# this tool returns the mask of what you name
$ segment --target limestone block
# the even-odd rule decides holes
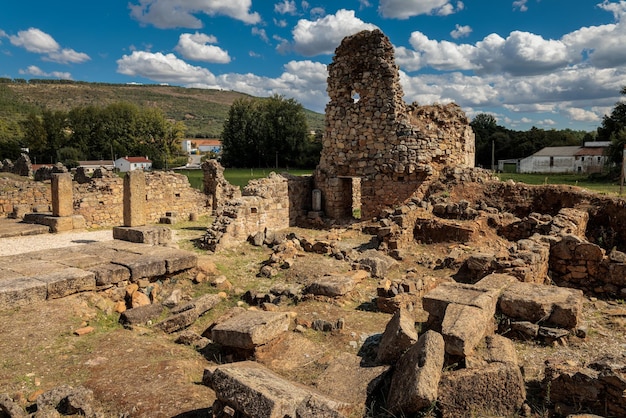
[[[526,393],[524,381],[518,366],[503,363],[495,362],[483,367],[444,372],[440,380],[438,403],[443,418],[455,418],[463,416],[514,416],[525,401]]]
[[[354,289],[356,285],[370,275],[365,270],[357,270],[359,271],[343,274],[331,274],[316,278],[314,282],[307,287],[306,292],[311,294],[332,297],[342,296],[348,293]]]
[[[518,365],[517,353],[513,342],[507,338],[496,334],[494,335],[490,335],[485,337],[482,343],[478,345],[472,355],[465,358],[466,368],[478,368],[483,367],[487,364],[496,363],[501,363],[516,366]]]
[[[481,289],[491,290],[495,290],[499,295],[510,285],[519,281],[513,276],[508,274],[493,273],[483,277],[480,281],[476,282],[474,286]]]
[[[215,326],[211,332],[211,339],[217,343],[224,346],[251,350],[257,346],[265,344],[277,337],[288,330],[290,320],[288,314],[279,312],[247,311],[239,315],[233,317]]]
[[[574,329],[578,324],[583,304],[583,294],[581,290],[529,283],[515,283],[508,287],[501,296],[499,302],[499,308],[502,313],[514,319],[536,323],[540,321],[558,327]]]
[[[165,261],[162,257],[139,254],[125,253],[121,253],[111,262],[126,267],[130,272],[132,282],[147,277],[161,276],[167,273]]]
[[[96,284],[98,286],[105,286],[118,283],[130,279],[130,273],[129,269],[121,265],[110,263],[105,263],[86,268],[95,274]]]
[[[59,298],[83,291],[95,290],[96,286],[95,274],[89,271],[70,267],[67,267],[60,270],[48,271],[42,271],[32,277],[47,284],[47,299]]]
[[[255,362],[245,361],[217,366],[212,370],[205,370],[205,375],[203,379],[215,392],[216,398],[236,411],[251,417],[282,418],[287,416],[294,417],[340,417],[344,415],[340,412],[347,405],[316,393],[312,389],[290,382]],[[315,411],[321,412],[315,415]]]
[[[477,307],[452,303],[447,306],[441,328],[441,332],[445,342],[445,349],[447,354],[465,357],[471,354],[483,337],[494,332],[495,325],[492,313]]]
[[[127,172],[124,178],[123,210],[124,226],[131,227],[142,226],[146,224],[146,179],[143,171],[137,170]]]
[[[9,277],[0,273],[0,302],[0,309],[7,309],[15,307],[27,305],[38,302],[45,301],[47,297],[47,284],[37,279],[22,276],[13,272],[13,277]]]
[[[68,217],[73,215],[73,197],[72,178],[69,173],[56,173],[52,175],[51,182],[52,211],[52,215],[56,217]]]
[[[419,337],[419,341],[404,353],[396,365],[395,371],[392,378],[387,401],[387,407],[392,414],[411,414],[429,406],[437,400],[439,381],[441,377],[445,353],[445,344],[442,336],[434,331],[428,331]]]
[[[198,260],[198,256],[193,252],[162,247],[154,247],[145,253],[145,254],[157,257],[161,257],[164,259],[166,266],[166,270],[168,274],[174,273],[193,268],[197,266]]]
[[[398,309],[394,314],[392,318],[387,324],[379,345],[376,359],[377,363],[392,364],[396,362],[406,350],[418,341],[418,335],[415,326],[415,322],[412,316],[408,312],[403,309]]]
[[[164,310],[163,305],[157,303],[128,309],[121,313],[119,321],[121,324],[128,325],[133,325],[146,324],[150,321],[160,316]]]
[[[202,315],[217,305],[222,300],[218,295],[210,294],[206,294],[172,310],[173,315],[172,315],[155,325],[158,328],[167,333],[175,332],[185,328],[192,324]]]
[[[453,282],[440,283],[441,284],[426,294],[422,300],[423,309],[429,313],[428,323],[436,326],[440,325],[443,320],[447,306],[452,303],[480,308],[487,315],[494,316],[498,298],[498,290],[483,289],[475,286]]]
[[[113,238],[116,239],[137,243],[141,243],[151,245],[159,245],[171,242],[171,231],[168,227],[162,226],[140,226],[136,227],[113,227]]]

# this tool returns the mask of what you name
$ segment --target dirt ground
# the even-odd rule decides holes
[[[114,313],[106,296],[95,292],[79,294],[43,303],[0,312],[0,393],[6,393],[26,406],[31,404],[37,394],[61,385],[84,386],[92,390],[98,403],[109,417],[206,417],[214,399],[213,391],[201,383],[204,367],[224,361],[220,352],[210,347],[200,350],[174,342],[176,335],[168,335],[149,326],[126,329],[118,324],[119,314]],[[376,293],[377,279],[367,279],[347,296],[331,301],[315,300],[279,305],[278,310],[294,312],[301,319],[345,320],[343,330],[326,333],[309,329],[302,333],[291,333],[275,347],[259,351],[257,360],[288,378],[311,385],[330,362],[341,352],[358,353],[364,341],[371,335],[382,333],[391,315],[377,311],[373,302]],[[623,300],[607,301],[586,298],[583,323],[587,331],[586,338],[571,337],[564,343],[547,346],[532,342],[516,341],[520,362],[529,386],[528,402],[535,416],[550,416],[550,405],[541,398],[538,388],[546,359],[559,359],[585,364],[604,355],[626,356],[626,337],[622,331],[626,321],[626,305]],[[221,314],[240,303],[243,292],[252,289],[267,289],[274,284],[301,282],[312,275],[350,270],[350,264],[330,257],[308,253],[298,258],[294,266],[271,279],[258,277],[259,268],[270,256],[272,250],[244,243],[237,247],[214,254],[197,251],[201,256],[209,258],[234,286],[227,299],[192,325],[191,330],[201,335]],[[471,248],[458,244],[421,245],[415,244],[404,261],[395,266],[388,274],[390,278],[400,277],[411,269],[421,274],[448,280],[456,270],[433,267],[454,248]],[[297,234],[319,239],[337,239],[343,248],[365,248],[372,238],[353,227],[325,231],[294,229]],[[217,290],[206,284],[193,284],[193,271],[169,279],[163,286],[163,296],[174,287],[180,287],[189,298]],[[182,249],[193,249],[192,241],[202,235],[203,225],[186,225],[176,231]],[[74,331],[88,325],[94,327],[93,332],[78,337]],[[497,249],[504,244],[491,236],[487,244]]]

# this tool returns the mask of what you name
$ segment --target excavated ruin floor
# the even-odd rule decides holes
[[[90,388],[108,417],[206,417],[215,397],[212,390],[201,384],[203,368],[226,360],[218,350],[209,346],[203,350],[175,343],[176,335],[168,335],[149,326],[135,326],[131,331],[118,324],[119,314],[114,312],[111,300],[103,292],[83,292],[66,297],[0,311],[0,393],[6,393],[24,405],[29,405],[38,393],[65,384]],[[314,300],[278,305],[278,310],[293,312],[303,320],[323,319],[332,322],[342,317],[345,325],[342,330],[330,332],[307,330],[302,333],[291,332],[286,344],[259,352],[257,360],[290,380],[312,385],[330,363],[343,352],[357,354],[369,336],[383,332],[391,315],[376,311],[374,301],[378,279],[369,278],[347,295],[333,300]],[[626,338],[622,330],[626,322],[626,305],[623,300],[603,301],[586,297],[582,321],[587,330],[587,338],[572,337],[560,343],[548,346],[533,342],[516,341],[516,347],[528,388],[528,403],[535,417],[551,416],[551,405],[540,396],[539,383],[543,373],[545,361],[549,359],[585,363],[603,356],[622,357],[626,352]],[[215,254],[197,252],[201,259],[214,262],[218,274],[224,274],[233,285],[227,299],[196,321],[189,329],[201,335],[218,317],[241,301],[241,296],[246,290],[267,288],[278,283],[292,283],[325,273],[349,271],[349,264],[324,255],[307,253],[297,259],[294,265],[271,279],[258,277],[259,269],[272,253],[271,249],[244,244]],[[387,273],[389,278],[400,277],[410,269],[420,274],[447,280],[455,273],[454,269],[432,267],[455,248],[463,250],[480,248],[480,243],[415,245],[406,252],[408,256]],[[298,235],[320,240],[335,240],[344,248],[368,248],[372,238],[355,227],[335,228],[329,231],[293,229]],[[194,271],[189,271],[173,277],[162,285],[163,296],[178,287],[188,297],[217,292],[208,282],[193,283]],[[191,242],[203,235],[202,225],[190,225],[176,234],[180,248],[192,249]],[[505,244],[489,236],[488,244],[492,249]],[[75,331],[86,326],[93,326],[92,332],[79,336]],[[336,381],[334,385],[339,389],[344,382]]]

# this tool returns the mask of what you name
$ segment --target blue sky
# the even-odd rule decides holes
[[[326,66],[343,38],[364,29],[380,28],[394,44],[406,101],[422,104],[457,102],[471,119],[478,113],[492,113],[501,125],[522,131],[534,126],[547,129],[595,130],[621,97],[619,92],[626,84],[626,1],[590,0],[331,0],[326,1],[254,0],[131,0],[125,1],[47,0],[5,1],[0,18],[0,77],[21,78],[60,78],[94,82],[129,83],[167,83],[173,85],[234,90],[260,96],[278,94],[295,99],[309,109],[323,113],[328,98],[326,92]]]

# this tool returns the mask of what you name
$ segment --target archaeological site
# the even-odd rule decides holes
[[[0,165],[0,241],[7,249],[0,262],[0,417],[244,417],[248,418],[369,417],[626,417],[626,200],[573,187],[502,182],[490,171],[474,167],[474,135],[464,111],[456,104],[405,104],[392,44],[382,32],[373,29],[343,39],[328,67],[328,97],[321,160],[311,176],[273,173],[240,189],[224,179],[224,169],[214,159],[203,163],[204,189],[193,189],[184,175],[168,172],[130,172],[123,178],[102,168],[91,175],[59,166],[34,172],[27,156]],[[111,232],[106,240],[77,239],[69,246],[9,252],[21,242],[34,237],[70,237],[82,231]]]

